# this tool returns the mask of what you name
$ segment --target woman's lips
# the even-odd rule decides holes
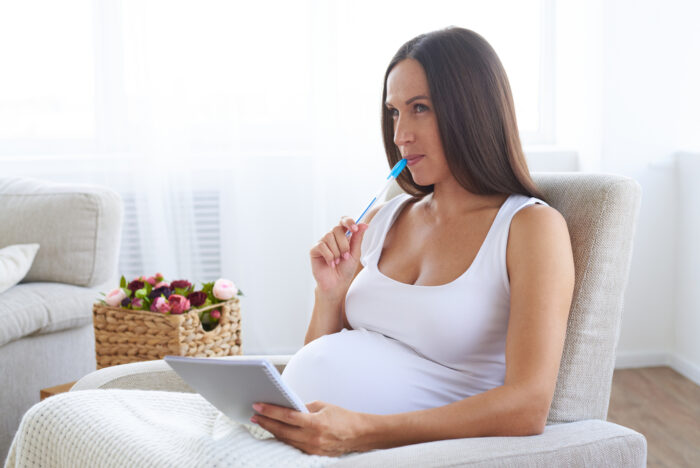
[[[406,158],[407,160],[407,165],[410,166],[414,165],[424,158],[424,155],[420,155],[418,156],[411,156]]]

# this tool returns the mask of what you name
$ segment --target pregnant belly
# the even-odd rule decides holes
[[[344,329],[339,332],[319,338],[306,345],[293,356],[283,371],[282,378],[297,394],[306,403],[317,400],[333,404],[354,411],[376,414],[390,414],[429,408],[455,401],[467,395],[461,395],[459,382],[450,382],[445,376],[457,377],[452,370],[425,359],[404,344],[379,333],[363,329],[351,330]]]

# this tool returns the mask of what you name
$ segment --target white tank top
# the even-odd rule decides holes
[[[345,308],[348,321],[353,330],[343,329],[337,333],[323,336],[306,345],[291,358],[282,376],[305,403],[320,400],[355,411],[377,414],[390,414],[442,406],[502,385],[505,377],[505,346],[510,304],[510,290],[506,267],[506,250],[511,219],[521,209],[535,203],[547,204],[539,199],[516,194],[509,196],[500,208],[487,235],[470,267],[453,282],[435,286],[412,285],[394,280],[381,273],[377,266],[388,231],[411,196],[404,193],[389,201],[377,212],[363,238],[360,260],[364,268],[351,284],[346,297]]]

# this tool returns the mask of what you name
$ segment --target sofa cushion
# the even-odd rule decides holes
[[[22,283],[0,294],[0,346],[28,335],[48,333],[55,331],[81,326],[92,322],[92,304],[96,302],[100,296],[98,291],[91,289],[56,283]]]
[[[41,247],[24,281],[29,282],[49,282],[70,284],[78,286],[93,287],[113,277],[116,270],[120,241],[123,210],[120,195],[109,188],[85,184],[61,183],[31,178],[0,178],[0,235],[0,248],[9,245],[24,243],[39,243]]]

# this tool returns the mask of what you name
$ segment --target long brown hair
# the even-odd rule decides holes
[[[455,27],[443,29],[420,35],[402,45],[392,59],[385,73],[382,100],[382,130],[385,149],[390,168],[401,159],[400,149],[394,144],[393,118],[384,105],[387,95],[387,78],[394,66],[404,59],[413,58],[421,64],[425,72],[448,167],[461,186],[475,194],[522,194],[543,199],[542,194],[531,178],[520,140],[511,90],[506,73],[495,51],[483,37],[471,30]],[[434,191],[434,185],[422,186],[415,183],[409,171],[403,171],[396,181],[404,191],[415,196],[424,196]]]

